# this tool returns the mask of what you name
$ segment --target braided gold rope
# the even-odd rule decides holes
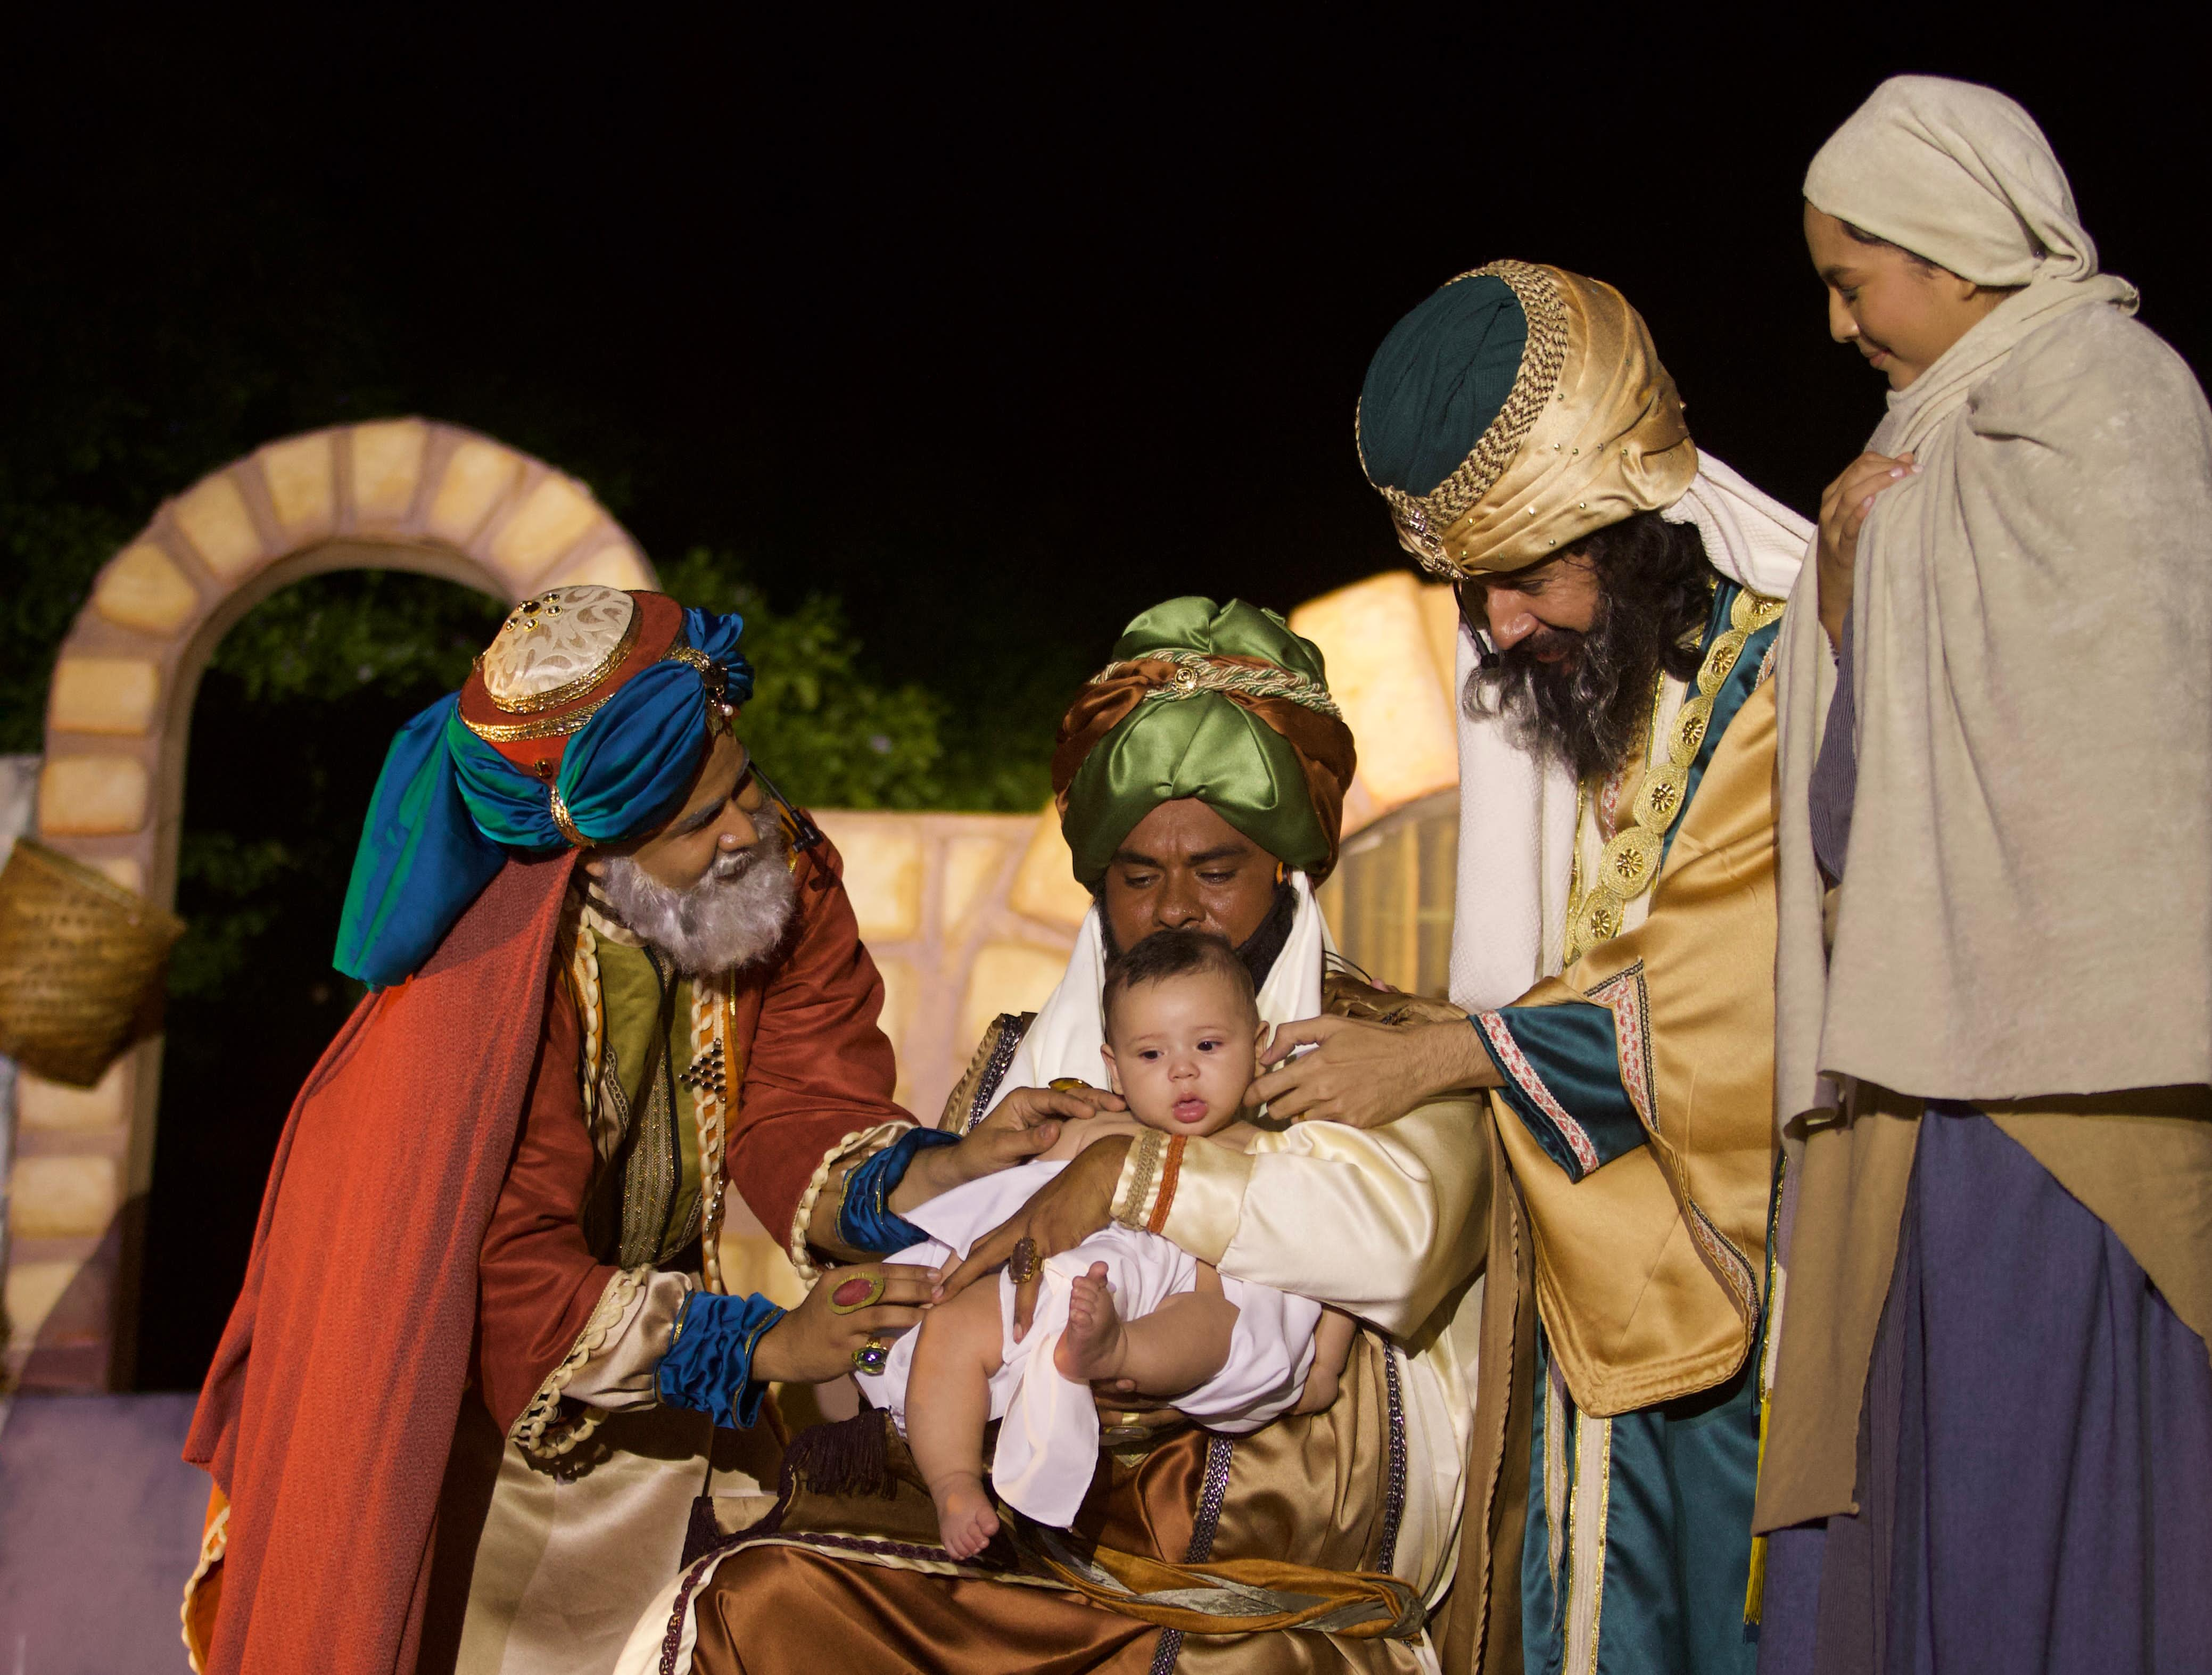
[[[572,968],[581,1016],[583,1051],[580,1065],[581,1100],[586,1131],[596,1135],[596,1120],[599,1101],[599,1083],[605,1038],[604,1004],[595,933],[580,920],[576,931]]]
[[[1188,651],[1148,653],[1144,661],[1166,661],[1176,666],[1173,679],[1146,694],[1144,701],[1186,699],[1207,692],[1236,692],[1258,698],[1280,698],[1341,721],[1343,713],[1326,687],[1294,671],[1276,667],[1262,669],[1218,663],[1204,654]],[[1117,679],[1134,671],[1135,660],[1111,663],[1093,679],[1093,684]]]
[[[1510,288],[1527,317],[1528,336],[1518,374],[1507,399],[1466,459],[1429,494],[1417,496],[1374,482],[1423,568],[1443,578],[1459,580],[1464,573],[1444,555],[1441,536],[1496,485],[1557,391],[1568,347],[1568,316],[1555,281],[1543,267],[1516,261],[1498,261],[1458,276],[1452,283],[1482,276],[1498,276]],[[1355,442],[1359,440],[1359,419],[1355,409]]]
[[[733,1004],[729,975],[715,978],[692,979],[691,1047],[694,1065],[712,1053],[718,1042],[720,1046],[721,1077],[694,1084],[695,1112],[699,1150],[702,1278],[706,1290],[725,1292],[718,1244],[723,1216],[726,1120],[734,1070],[730,1061],[727,1022]]]
[[[478,737],[492,743],[532,741],[550,737],[569,736],[581,729],[609,701],[609,697],[602,697],[563,715],[510,724],[478,723],[463,716],[464,724]]]
[[[663,655],[663,661],[677,661],[690,666],[703,677],[717,666],[707,654],[692,646],[679,644],[672,646]]]
[[[549,785],[549,812],[555,825],[565,840],[574,847],[588,847],[589,841],[574,825],[568,809],[556,786]]]

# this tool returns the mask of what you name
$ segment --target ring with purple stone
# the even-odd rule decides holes
[[[866,1342],[853,1351],[852,1362],[857,1371],[872,1376],[879,1375],[884,1372],[888,1358],[888,1348],[879,1337],[871,1335]]]
[[[879,1271],[848,1277],[838,1284],[831,1293],[829,1307],[833,1314],[842,1315],[854,1314],[874,1305],[883,1297],[886,1288],[886,1277]]]

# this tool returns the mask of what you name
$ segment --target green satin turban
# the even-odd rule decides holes
[[[1273,613],[1243,603],[1191,597],[1168,601],[1134,619],[1114,648],[1114,662],[1079,695],[1060,729],[1053,769],[1055,792],[1078,880],[1095,889],[1129,831],[1161,803],[1194,797],[1288,866],[1324,879],[1336,860],[1343,799],[1356,766],[1352,737],[1328,690],[1322,652]]]

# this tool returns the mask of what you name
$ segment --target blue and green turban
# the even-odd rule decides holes
[[[1053,766],[1055,794],[1077,879],[1095,889],[1129,832],[1158,804],[1196,798],[1275,858],[1319,883],[1334,869],[1340,834],[1342,804],[1357,763],[1352,737],[1328,689],[1322,654],[1274,613],[1243,603],[1190,597],[1169,601],[1136,617],[1114,647],[1113,662],[1079,694],[1060,728]]]
[[[441,699],[404,725],[390,746],[359,844],[333,960],[337,969],[375,988],[400,982],[417,971],[511,855],[528,857],[622,841],[649,832],[676,813],[712,739],[752,691],[751,668],[738,651],[743,618],[685,608],[662,594],[579,586],[547,591],[517,607],[461,690]]]

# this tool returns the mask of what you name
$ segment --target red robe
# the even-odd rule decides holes
[[[556,938],[573,857],[508,864],[412,980],[364,998],[308,1077],[278,1144],[245,1282],[204,1385],[185,1458],[208,1469],[229,1509],[220,1570],[199,1585],[188,1609],[209,1672],[386,1675],[414,1668],[430,1569],[434,1517],[460,1401],[471,1382],[503,1432],[566,1355],[615,1271],[590,1254],[578,1222],[593,1154],[580,1109],[575,1005],[556,974]],[[786,1229],[821,1158],[848,1132],[907,1116],[892,1101],[894,1055],[877,1025],[884,993],[827,842],[799,861],[800,914],[789,955],[744,985],[731,1040],[744,1069],[726,1151],[726,1176],[767,1229]]]

